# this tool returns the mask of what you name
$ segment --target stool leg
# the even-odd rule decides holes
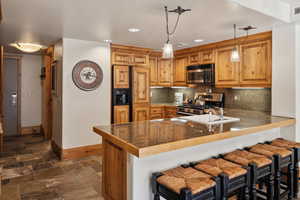
[[[267,200],[273,200],[274,196],[274,179],[273,174],[270,174],[267,178],[267,183],[266,181],[267,189]]]
[[[298,148],[296,148],[294,152],[295,153],[294,164],[294,197],[297,198],[299,190],[299,186],[298,182],[299,182],[298,178],[299,174],[299,166],[298,162],[300,161],[298,159],[299,155],[299,151],[300,149]]]
[[[159,194],[155,194],[154,196],[154,200],[160,200],[160,195]]]
[[[294,182],[293,174],[294,176],[293,168],[293,164],[290,164],[288,167],[288,176],[287,174],[288,188],[289,191],[288,196],[288,200],[292,200],[294,195],[294,190],[293,192],[294,187],[293,180]]]
[[[250,192],[251,200],[256,200],[257,198],[256,188],[257,178],[257,165],[255,163],[251,163],[249,164],[250,170]]]
[[[281,177],[280,166],[280,162],[281,158],[280,155],[274,155],[274,169],[275,173],[274,180],[274,199],[276,200],[280,200],[280,187]]]
[[[219,176],[221,180],[221,199],[223,200],[227,200],[228,194],[228,188],[229,178],[227,174],[221,173]]]
[[[191,193],[190,189],[186,188],[182,188],[184,189],[181,189],[180,194],[180,200],[192,200],[192,191]]]

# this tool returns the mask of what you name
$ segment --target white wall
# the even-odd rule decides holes
[[[95,42],[64,38],[63,43],[63,121],[62,128],[63,144],[64,149],[88,145],[98,144],[102,141],[99,136],[92,132],[92,127],[96,125],[101,125],[110,124],[110,107],[111,103],[110,99],[111,87],[110,47],[106,44]],[[75,64],[82,60],[90,60],[98,63],[102,69],[104,78],[100,87],[96,90],[87,92],[79,89],[75,86],[72,80],[72,71]]]
[[[32,55],[24,54],[22,56],[21,75],[22,73],[21,80],[21,127],[36,126],[41,126],[41,103],[42,95],[41,97],[42,89],[41,84],[40,75],[42,64],[42,57],[39,55]]]

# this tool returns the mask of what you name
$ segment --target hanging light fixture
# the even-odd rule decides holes
[[[168,11],[167,6],[165,6],[166,24],[167,41],[166,42],[163,47],[163,53],[162,58],[166,59],[170,59],[174,57],[174,53],[173,46],[170,42],[170,36],[174,34],[178,25],[180,16],[183,13],[187,11],[191,11],[191,9],[184,9],[179,6],[175,9],[173,10],[169,10]],[[173,12],[178,14],[176,22],[174,28],[170,33],[169,28],[168,13],[170,12]]]
[[[28,53],[33,53],[45,48],[43,45],[31,43],[23,43],[15,42],[17,43],[13,43],[9,45],[12,46],[20,50],[21,51]]]
[[[235,46],[232,50],[231,55],[231,62],[238,62],[240,61],[240,57],[239,52],[237,47],[236,36],[236,24],[234,24],[234,38]]]

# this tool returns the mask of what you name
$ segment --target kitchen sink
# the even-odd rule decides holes
[[[212,115],[206,114],[204,115],[197,115],[181,117],[180,118],[191,121],[197,122],[203,124],[210,125],[221,124],[235,122],[240,121],[240,119],[239,118],[235,118],[231,117],[223,116],[223,120],[219,115]]]

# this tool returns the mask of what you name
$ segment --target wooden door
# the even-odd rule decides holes
[[[149,60],[150,73],[150,77],[151,85],[154,86],[158,85],[158,61],[157,57],[150,57]]]
[[[171,86],[172,84],[172,67],[173,69],[172,60],[170,59],[161,59],[159,63],[158,71],[158,75],[159,85],[162,86]]]
[[[221,48],[216,50],[216,57],[215,76],[216,86],[219,87],[228,87],[239,86],[239,63],[237,62],[231,62],[231,54],[233,47],[224,47],[226,48]]]
[[[150,109],[149,105],[134,105],[133,108],[133,121],[142,121],[149,120],[150,118]]]
[[[189,55],[189,65],[192,65],[199,64],[200,60],[200,56],[199,52],[195,52],[197,53],[193,53]]]
[[[133,104],[146,104],[150,103],[150,97],[149,99],[150,89],[150,73],[149,68],[143,67],[133,67]]]
[[[255,42],[247,44],[241,45],[241,54],[240,81],[241,85],[252,86],[252,85],[256,86],[269,87],[271,86],[271,58],[271,40],[266,40],[268,41]]]
[[[201,64],[208,64],[215,63],[214,54],[214,50],[210,49],[212,50],[207,50],[200,52],[201,58]]]
[[[129,106],[127,105],[123,105],[121,106],[114,106],[114,123],[118,124],[122,123],[126,123],[129,122]]]
[[[178,86],[185,86],[186,84],[186,67],[188,64],[188,57],[178,57],[180,58],[175,58],[174,64],[174,68],[173,85]]]
[[[112,64],[121,65],[128,65],[132,63],[132,54],[120,52],[113,52],[112,55]]]
[[[129,88],[129,67],[124,65],[115,65],[114,68],[114,88]]]

